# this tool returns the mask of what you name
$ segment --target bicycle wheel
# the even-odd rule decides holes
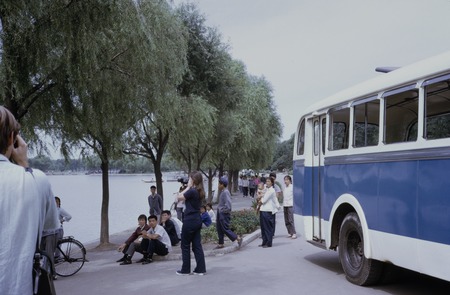
[[[63,239],[58,243],[57,252],[59,251],[59,257],[55,259],[55,270],[57,275],[64,277],[70,276],[78,272],[82,267],[84,265],[86,252],[84,246],[79,241],[69,238],[67,239]]]

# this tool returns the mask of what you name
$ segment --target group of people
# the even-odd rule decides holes
[[[171,219],[171,214],[169,210],[165,210],[161,212],[159,223],[157,215],[151,214],[147,219],[147,216],[143,214],[138,217],[138,226],[130,236],[123,244],[119,246],[118,251],[121,251],[125,255],[116,262],[120,262],[120,265],[126,265],[132,263],[131,259],[135,252],[143,253],[143,257],[137,262],[144,264],[150,264],[153,260],[153,255],[165,256],[171,252],[173,246],[177,245],[179,243],[180,229],[177,222]]]
[[[297,237],[294,223],[293,212],[293,197],[292,178],[288,175],[284,176],[285,188],[283,193],[276,181],[276,174],[272,172],[268,178],[261,177],[260,182],[258,185],[257,202],[257,210],[260,216],[260,223],[262,240],[262,244],[258,245],[264,248],[268,248],[272,247],[273,238],[275,234],[276,214],[281,208],[279,201],[283,197],[283,207],[285,224],[288,232],[288,237],[295,240]]]

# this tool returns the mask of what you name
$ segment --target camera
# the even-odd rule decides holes
[[[189,181],[189,177],[180,177],[176,180],[179,182],[183,184],[183,185],[187,185]]]

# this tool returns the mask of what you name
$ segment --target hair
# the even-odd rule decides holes
[[[171,216],[171,214],[170,210],[164,210],[161,212],[161,216],[163,214],[169,214],[167,215]]]
[[[55,196],[55,200],[59,201],[60,203],[60,198],[57,196]]]
[[[20,125],[9,110],[2,106],[0,106],[0,152],[1,154],[5,154],[10,144],[9,140],[12,133],[16,137],[20,129]]]
[[[147,221],[147,216],[145,214],[141,214],[140,216],[139,214],[138,220],[139,220],[143,219]]]
[[[276,173],[274,172],[272,172],[268,175],[271,177],[276,178]]]
[[[193,183],[199,194],[200,198],[200,200],[203,200],[205,197],[205,193],[203,185],[203,178],[201,172],[197,171],[195,171],[190,174],[190,176],[193,181]]]
[[[154,189],[156,189],[156,187],[157,186],[153,185],[149,188]]]
[[[266,181],[266,177],[262,176],[260,178],[260,182],[261,182],[265,183]]]
[[[207,203],[206,206],[209,206],[212,210],[213,208],[212,203]]]
[[[267,181],[267,179],[271,181],[273,187],[275,183],[275,179],[272,177],[270,177],[266,179]]]
[[[286,179],[288,179],[292,184],[292,180],[291,176],[287,175],[283,178]]]
[[[150,222],[150,219],[153,219],[157,221],[158,219],[156,215],[153,214],[149,216],[148,219]]]
[[[201,208],[205,211],[207,211],[206,206],[207,205],[203,205],[199,208]]]

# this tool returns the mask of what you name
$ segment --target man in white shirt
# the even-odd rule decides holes
[[[51,230],[59,227],[57,210],[50,184],[45,174],[37,169],[33,170],[28,167],[27,145],[18,133],[20,126],[11,113],[4,107],[0,105],[0,232],[0,294],[33,294],[33,278],[32,273],[33,259],[37,244],[40,240],[43,231]]]
[[[142,237],[143,235],[142,247],[144,248],[145,243],[149,242],[148,243],[147,251],[144,254],[144,260],[141,264],[147,264],[152,262],[153,253],[160,256],[164,256],[168,254],[172,249],[171,241],[169,236],[165,230],[162,226],[158,224],[156,215],[150,215],[148,219],[148,223],[150,228],[147,232],[143,232]]]

